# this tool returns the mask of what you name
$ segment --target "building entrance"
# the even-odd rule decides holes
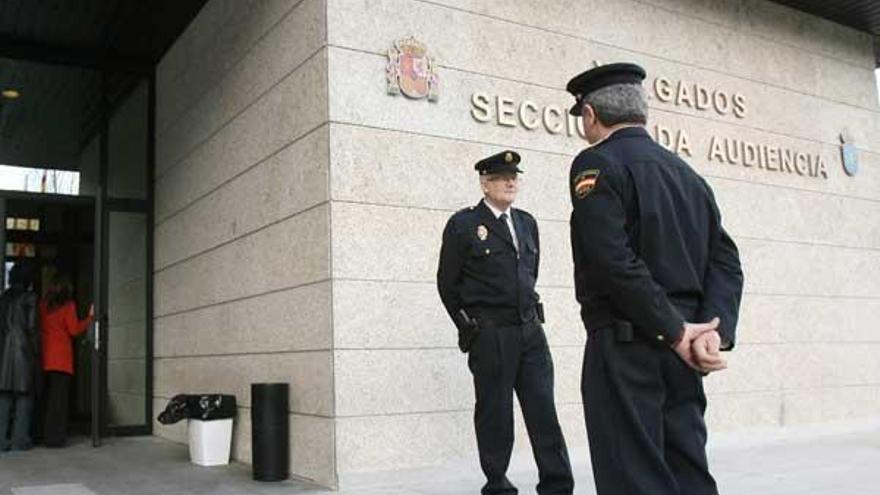
[[[70,422],[73,432],[88,433],[96,446],[104,435],[151,434],[152,398],[152,195],[150,184],[152,178],[154,119],[154,81],[151,72],[97,70],[27,61],[0,59],[0,81],[3,75],[15,73],[15,95],[0,102],[0,201],[3,209],[3,244],[6,271],[17,261],[26,261],[38,268],[37,288],[42,294],[55,274],[62,273],[71,280],[81,318],[93,302],[96,317],[86,333],[73,339],[75,372],[71,381]]]
[[[15,264],[27,264],[33,274],[34,290],[43,302],[53,281],[60,277],[69,279],[74,289],[72,294],[77,310],[78,318],[84,318],[94,298],[94,201],[84,198],[73,198],[72,202],[43,197],[0,193],[0,210],[3,219],[1,236],[4,253],[4,269],[3,290],[9,289],[9,272]],[[89,333],[71,339],[74,373],[70,382],[69,398],[64,419],[71,435],[89,435],[91,422],[91,368],[93,364]],[[46,399],[45,391],[40,389],[34,415],[37,436],[42,436],[45,419]]]
[[[71,435],[92,435],[97,445],[105,435],[148,434],[150,430],[151,404],[149,399],[151,386],[151,329],[147,240],[149,235],[147,215],[135,205],[102,201],[87,197],[0,191],[0,211],[3,217],[1,241],[5,254],[3,288],[9,287],[8,275],[14,263],[27,263],[34,273],[34,290],[43,300],[53,280],[62,275],[71,281],[78,318],[85,318],[90,306],[94,303],[96,319],[85,333],[72,338],[74,364],[67,418]],[[34,423],[41,424],[39,407]]]

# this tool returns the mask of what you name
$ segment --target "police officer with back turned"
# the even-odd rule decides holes
[[[506,476],[514,440],[513,394],[515,390],[519,400],[539,472],[538,495],[571,495],[574,485],[566,446],[557,417],[554,401],[552,360],[542,326],[543,314],[535,288],[539,263],[539,241],[536,221],[529,213],[511,207],[517,193],[520,156],[514,151],[506,151],[481,160],[475,165],[485,197],[478,204],[455,213],[449,220],[444,230],[437,277],[440,296],[459,333],[459,348],[468,354],[468,365],[473,376],[476,399],[474,418],[481,466],[487,480],[481,494],[517,494],[517,490]]]
[[[582,390],[595,484],[599,495],[713,495],[719,493],[707,466],[703,375],[725,368],[727,362],[718,351],[733,349],[743,281],[737,247],[721,225],[721,216],[710,186],[680,158],[655,143],[646,131],[647,109],[643,68],[633,64],[609,64],[586,71],[571,80],[566,88],[577,99],[569,113],[582,117],[590,147],[577,156],[570,169],[570,193],[573,209],[570,220],[577,297],[588,336],[582,376]]]

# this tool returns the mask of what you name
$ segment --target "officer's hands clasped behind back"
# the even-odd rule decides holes
[[[723,370],[727,367],[727,361],[720,355],[721,340],[717,330],[721,320],[717,317],[706,323],[699,323],[685,322],[679,342],[672,348],[691,368],[706,373]]]

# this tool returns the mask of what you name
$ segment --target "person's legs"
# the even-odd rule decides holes
[[[667,397],[664,408],[665,450],[666,460],[680,487],[682,495],[718,495],[716,483],[709,470],[706,452],[707,431],[704,419],[706,400],[702,383],[702,377],[674,355],[664,359],[664,367],[667,384]]]
[[[0,452],[9,450],[10,446],[9,433],[9,427],[11,419],[11,414],[13,403],[13,394],[8,392],[0,392]]]
[[[33,416],[34,400],[32,395],[28,394],[16,394],[15,401],[13,424],[11,439],[11,450],[29,450],[33,445],[31,434],[31,428]]]
[[[66,442],[68,416],[69,412],[68,407],[70,375],[58,372],[48,372],[47,379],[46,408],[44,434],[44,442],[47,447],[62,447]]]
[[[513,388],[516,367],[510,363],[517,355],[511,345],[511,335],[515,331],[507,327],[483,328],[469,353],[468,360],[469,367],[473,375],[476,399],[474,418],[481,467],[487,479],[482,491],[482,495],[515,494],[519,492],[506,476],[514,441]]]
[[[523,335],[522,354],[515,387],[539,472],[538,495],[571,495],[574,484],[567,448],[558,420],[554,398],[554,372],[552,359],[543,330],[538,322],[522,326]]]
[[[582,378],[582,391],[594,479],[598,495],[679,495],[679,488],[665,461],[663,454],[663,437],[662,406],[665,393],[660,358],[663,352],[671,351],[641,340],[618,342],[613,327],[598,330],[590,335],[586,348]]]

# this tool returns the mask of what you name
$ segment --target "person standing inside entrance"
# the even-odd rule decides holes
[[[73,348],[73,338],[83,334],[94,319],[94,306],[90,305],[87,318],[80,320],[77,315],[76,304],[73,298],[73,288],[69,278],[65,275],[56,275],[45,297],[40,303],[40,310],[43,344],[43,368],[45,375],[45,407],[44,442],[47,447],[60,447],[66,445],[69,410],[69,392],[74,371]]]
[[[582,117],[586,138],[592,146],[579,154],[572,163],[569,180],[572,209],[570,224],[577,298],[588,335],[582,374],[582,394],[595,483],[599,495],[716,495],[717,486],[709,470],[705,449],[707,434],[704,418],[706,399],[703,388],[703,374],[723,369],[727,364],[719,351],[733,348],[744,279],[736,245],[721,225],[721,215],[710,187],[688,164],[653,141],[646,130],[647,102],[642,82],[647,74],[635,64],[609,64],[588,70],[572,79],[566,88],[577,100],[569,113]]]
[[[487,480],[481,494],[517,494],[517,490],[506,476],[514,441],[513,391],[519,400],[539,472],[538,495],[571,495],[574,486],[567,449],[555,410],[552,360],[542,325],[543,313],[535,288],[539,263],[539,243],[537,223],[529,213],[512,207],[518,190],[520,156],[514,151],[506,151],[481,160],[475,166],[485,198],[476,205],[453,214],[444,230],[437,276],[438,290],[443,303],[458,330],[460,350],[468,353],[468,365],[473,376],[476,399],[474,418],[481,466]]]
[[[33,277],[29,265],[17,261],[9,272],[9,287],[0,297],[0,452],[8,450],[28,450],[32,445],[31,430],[35,398],[40,382],[40,335],[37,320],[37,296],[33,290]]]

